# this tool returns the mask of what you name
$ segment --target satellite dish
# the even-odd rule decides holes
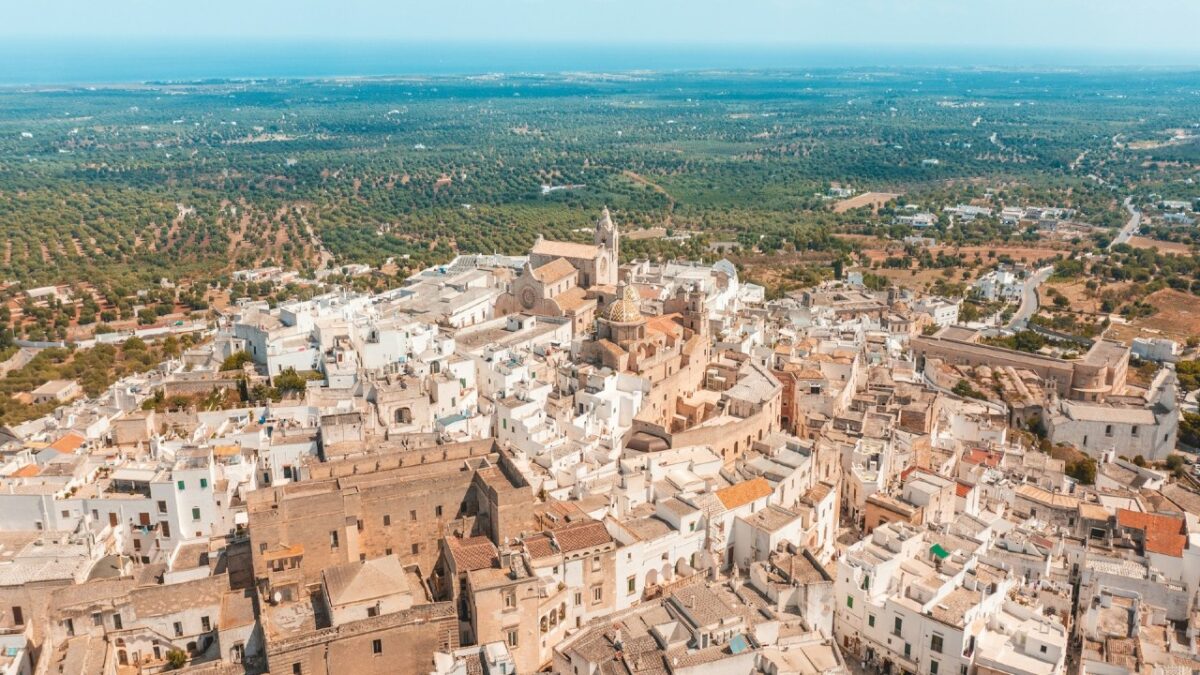
[[[274,604],[279,604],[282,600],[281,592],[277,591],[273,593],[272,598]]]

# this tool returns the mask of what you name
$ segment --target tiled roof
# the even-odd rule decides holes
[[[591,520],[570,523],[551,532],[561,551],[565,553],[604,545],[613,541],[602,522]]]
[[[535,560],[552,556],[556,553],[553,542],[548,535],[540,533],[535,535],[525,538],[523,542],[530,557]]]
[[[1123,509],[1117,509],[1117,522],[1120,527],[1144,531],[1144,547],[1146,551],[1176,557],[1181,557],[1187,541],[1183,519],[1159,514],[1151,514]]]
[[[549,284],[556,282],[576,272],[574,267],[564,258],[558,258],[537,268],[532,271],[533,277],[540,282]]]
[[[486,536],[477,536],[468,538],[449,537],[446,541],[456,567],[459,572],[489,568],[498,565],[499,560],[497,548]]]
[[[998,466],[1002,458],[1002,453],[975,448],[964,454],[963,461],[969,464],[982,465],[994,468]]]
[[[11,474],[12,477],[18,477],[22,478],[27,477],[34,477],[39,475],[41,471],[37,465],[32,463],[24,466]]]
[[[554,300],[564,312],[568,312],[577,309],[582,306],[587,302],[586,293],[582,288],[575,286],[555,296]]]
[[[537,242],[530,252],[535,255],[581,259],[594,259],[600,251],[600,247],[594,244],[588,244],[543,240]]]
[[[409,591],[408,581],[402,565],[396,556],[392,555],[365,561],[359,561],[327,568],[322,572],[328,601],[332,605],[342,605],[363,602],[397,593],[404,593]]]
[[[726,509],[733,509],[769,495],[773,492],[768,481],[761,477],[742,482],[720,490],[716,491],[716,495]]]
[[[77,433],[71,432],[58,439],[49,446],[50,448],[63,453],[71,454],[84,444],[87,438]]]

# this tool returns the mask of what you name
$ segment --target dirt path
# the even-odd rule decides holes
[[[630,170],[622,170],[623,175],[635,182],[645,186],[662,195],[667,199],[667,205],[666,214],[664,220],[664,226],[668,228],[673,227],[673,213],[676,202],[675,198],[667,191],[663,187],[639,174]]]

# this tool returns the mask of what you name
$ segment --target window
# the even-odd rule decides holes
[[[1110,438],[1113,434],[1113,427],[1111,424],[1107,424],[1105,430],[1105,435]]]
[[[1044,654],[1047,653],[1047,646],[1045,645],[1040,645],[1040,653]]]
[[[863,580],[861,585],[861,589],[866,590],[870,589],[870,579],[869,575],[864,575]]]
[[[598,603],[602,602],[603,598],[603,590],[602,586],[594,586],[592,589],[593,603]]]
[[[95,612],[92,614],[93,626],[103,626],[103,615],[99,612]]]
[[[575,606],[579,606],[583,604],[582,599],[582,593],[577,591],[574,595],[574,602]]]
[[[930,675],[937,675],[939,668],[939,662],[935,660],[930,660]]]
[[[435,516],[440,518],[443,514],[443,506],[439,505],[435,507]]]
[[[167,513],[167,505],[166,501],[159,500],[157,503],[158,513]]]
[[[943,636],[938,634],[933,634],[931,638],[930,647],[931,651],[938,653],[943,653]]]
[[[378,616],[379,608],[376,606],[371,606],[367,608],[367,617],[372,618]]]
[[[373,654],[378,655],[382,654],[383,650],[382,643],[382,639],[376,639],[372,641],[372,648]]]
[[[183,628],[181,622],[174,622],[173,626],[174,632],[175,637],[183,637]]]
[[[339,536],[337,531],[330,531],[330,544],[331,548],[338,548],[339,544]]]
[[[301,663],[292,663],[292,671],[293,675],[302,675],[302,668]]]
[[[967,675],[969,670],[969,668],[966,664],[962,664],[960,667],[960,675]]]
[[[67,636],[74,636],[75,634],[74,624],[72,619],[68,618],[63,623]]]
[[[593,557],[592,561],[591,570],[594,572],[599,572],[601,569],[601,557],[598,555]]]
[[[205,478],[201,478],[199,481],[200,489],[204,489],[208,487],[208,480]]]
[[[68,510],[65,510],[61,511],[61,517],[64,518],[69,518],[70,516],[70,511]]]
[[[1137,425],[1133,425],[1132,427],[1131,425],[1131,436],[1135,438],[1139,436],[1139,430]]]
[[[875,625],[875,616],[873,615],[868,615],[868,626],[870,627],[874,627]]]
[[[184,480],[180,480],[178,481],[177,482],[177,489],[181,491],[185,490],[185,482]]]
[[[636,589],[636,576],[630,576],[627,580],[627,593],[631,594],[635,593]]]
[[[412,521],[416,521],[417,519],[417,513],[415,510],[411,510],[410,513],[410,520]]]
[[[411,545],[411,552],[414,556],[415,555],[419,554],[420,549],[420,545],[419,543],[415,543]]]
[[[201,616],[201,626],[203,632],[207,632],[211,630],[211,624],[210,617],[206,616]]]
[[[121,615],[118,613],[113,613],[113,628],[116,630],[121,630],[123,627],[123,623]]]
[[[12,615],[14,624],[19,626],[24,625],[23,614],[23,609],[19,606],[12,606],[11,611]]]
[[[504,609],[511,609],[516,607],[516,595],[514,590],[506,590],[503,595]]]
[[[853,597],[848,595],[846,601],[847,608],[848,608],[852,609],[854,605],[854,601]]]
[[[898,616],[894,618],[894,624],[893,633],[898,636],[901,635],[903,623],[903,621],[901,617]]]
[[[199,507],[192,507],[192,517],[194,521],[199,521],[201,518],[201,511]]]
[[[362,532],[364,528],[364,524],[362,519],[357,519],[356,522],[356,529],[360,532]]]
[[[383,518],[383,524],[386,528],[386,526],[390,526],[391,522],[390,515],[384,515]]]
[[[514,648],[518,647],[518,630],[508,630],[507,633],[507,642],[510,648]]]
[[[903,650],[905,658],[911,658],[911,644],[906,642],[904,645],[904,650]]]

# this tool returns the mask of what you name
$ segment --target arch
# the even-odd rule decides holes
[[[646,588],[648,588],[658,584],[658,573],[657,569],[651,568],[646,574],[644,586]]]
[[[660,573],[664,581],[664,583],[668,583],[674,579],[674,570],[672,565],[668,562],[663,565]]]

